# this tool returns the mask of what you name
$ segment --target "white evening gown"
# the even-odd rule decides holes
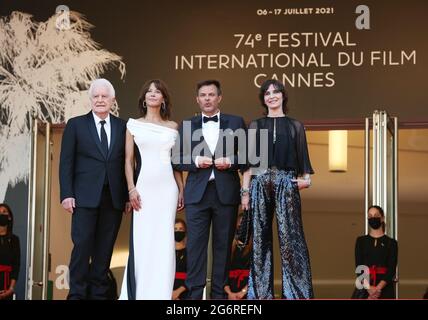
[[[175,255],[174,226],[178,195],[178,189],[171,164],[171,150],[178,135],[176,130],[152,123],[146,123],[130,118],[126,126],[132,135],[141,155],[141,169],[137,180],[136,187],[141,197],[142,207],[139,211],[133,211],[132,235],[130,246],[130,257],[133,256],[133,268],[129,268],[130,259],[125,270],[120,297],[120,300],[136,299],[141,300],[166,300],[171,299],[175,274]]]

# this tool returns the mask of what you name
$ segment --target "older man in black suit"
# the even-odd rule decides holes
[[[98,79],[92,82],[89,91],[92,111],[87,114],[70,119],[67,124],[63,134],[59,167],[61,203],[64,209],[72,214],[72,226],[71,235],[74,246],[71,256],[70,265],[70,288],[68,299],[107,299],[109,285],[108,272],[114,245],[120,225],[122,215],[127,199],[127,189],[124,172],[124,158],[126,125],[125,121],[109,113],[115,101],[115,92],[111,83],[104,79]]]
[[[189,299],[201,299],[206,282],[207,266],[207,250],[211,221],[212,223],[213,259],[211,299],[225,299],[224,287],[229,267],[230,249],[235,227],[238,208],[240,201],[240,179],[237,171],[242,168],[242,162],[245,163],[245,133],[246,129],[244,121],[241,117],[220,113],[219,105],[222,99],[220,83],[215,80],[207,80],[198,84],[196,100],[201,110],[202,114],[184,121],[180,129],[180,138],[177,142],[173,158],[174,169],[188,172],[184,193],[187,227],[187,278],[185,284],[189,291],[188,295]]]

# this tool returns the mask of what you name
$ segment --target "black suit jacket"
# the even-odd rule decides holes
[[[59,171],[60,181],[60,193],[61,203],[65,198],[72,197],[76,199],[76,207],[97,208],[100,203],[106,173],[108,178],[108,182],[111,193],[114,208],[118,210],[123,210],[127,197],[127,190],[124,169],[126,126],[125,121],[110,114],[111,123],[111,137],[109,150],[108,154],[104,154],[91,110],[88,114],[69,119],[63,134],[62,140]]]
[[[206,189],[209,178],[213,169],[214,169],[215,180],[219,199],[222,204],[227,205],[236,205],[240,203],[240,181],[238,170],[245,170],[246,127],[244,121],[241,117],[220,113],[220,132],[214,156],[210,151],[206,142],[202,134],[202,117],[199,115],[184,121],[180,127],[179,132],[179,137],[173,150],[172,160],[174,169],[180,171],[188,171],[188,175],[185,186],[184,193],[184,198],[185,204],[195,204],[200,202]],[[195,162],[196,156],[204,156],[216,159],[223,157],[229,157],[232,161],[232,166],[226,170],[218,170],[214,166],[204,169],[196,167]],[[238,136],[239,131],[242,135],[239,140]]]

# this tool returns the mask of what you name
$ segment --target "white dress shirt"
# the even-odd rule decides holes
[[[111,132],[110,115],[108,115],[106,119],[103,119],[107,122],[104,124],[104,128],[106,132],[107,137],[108,145],[110,148]],[[92,112],[94,119],[98,135],[98,136],[101,142],[101,129],[102,125],[101,125],[100,121],[104,120],[100,118],[93,112]]]
[[[202,116],[202,133],[212,155],[215,155],[215,151],[217,144],[219,136],[220,124],[220,110],[219,112],[212,116],[211,117],[217,116],[218,117],[218,121],[217,122],[211,121],[204,123],[203,118],[204,117],[209,117],[202,113],[201,118]],[[212,170],[209,180],[210,181],[215,179],[214,170]],[[199,168],[198,162],[199,156],[195,157],[196,166]]]

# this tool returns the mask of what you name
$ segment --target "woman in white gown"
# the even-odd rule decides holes
[[[175,255],[174,224],[176,211],[183,209],[183,198],[182,194],[183,186],[181,173],[173,171],[171,164],[171,150],[178,135],[176,122],[169,121],[170,111],[170,98],[165,84],[160,80],[150,80],[143,87],[139,102],[142,118],[138,119],[129,119],[127,126],[125,169],[129,193],[130,202],[134,210],[131,224],[130,249],[129,257],[122,284],[120,300],[164,300],[171,299],[172,295],[175,272]],[[134,185],[135,162],[140,168],[138,176]],[[134,152],[137,145],[138,153]]]

